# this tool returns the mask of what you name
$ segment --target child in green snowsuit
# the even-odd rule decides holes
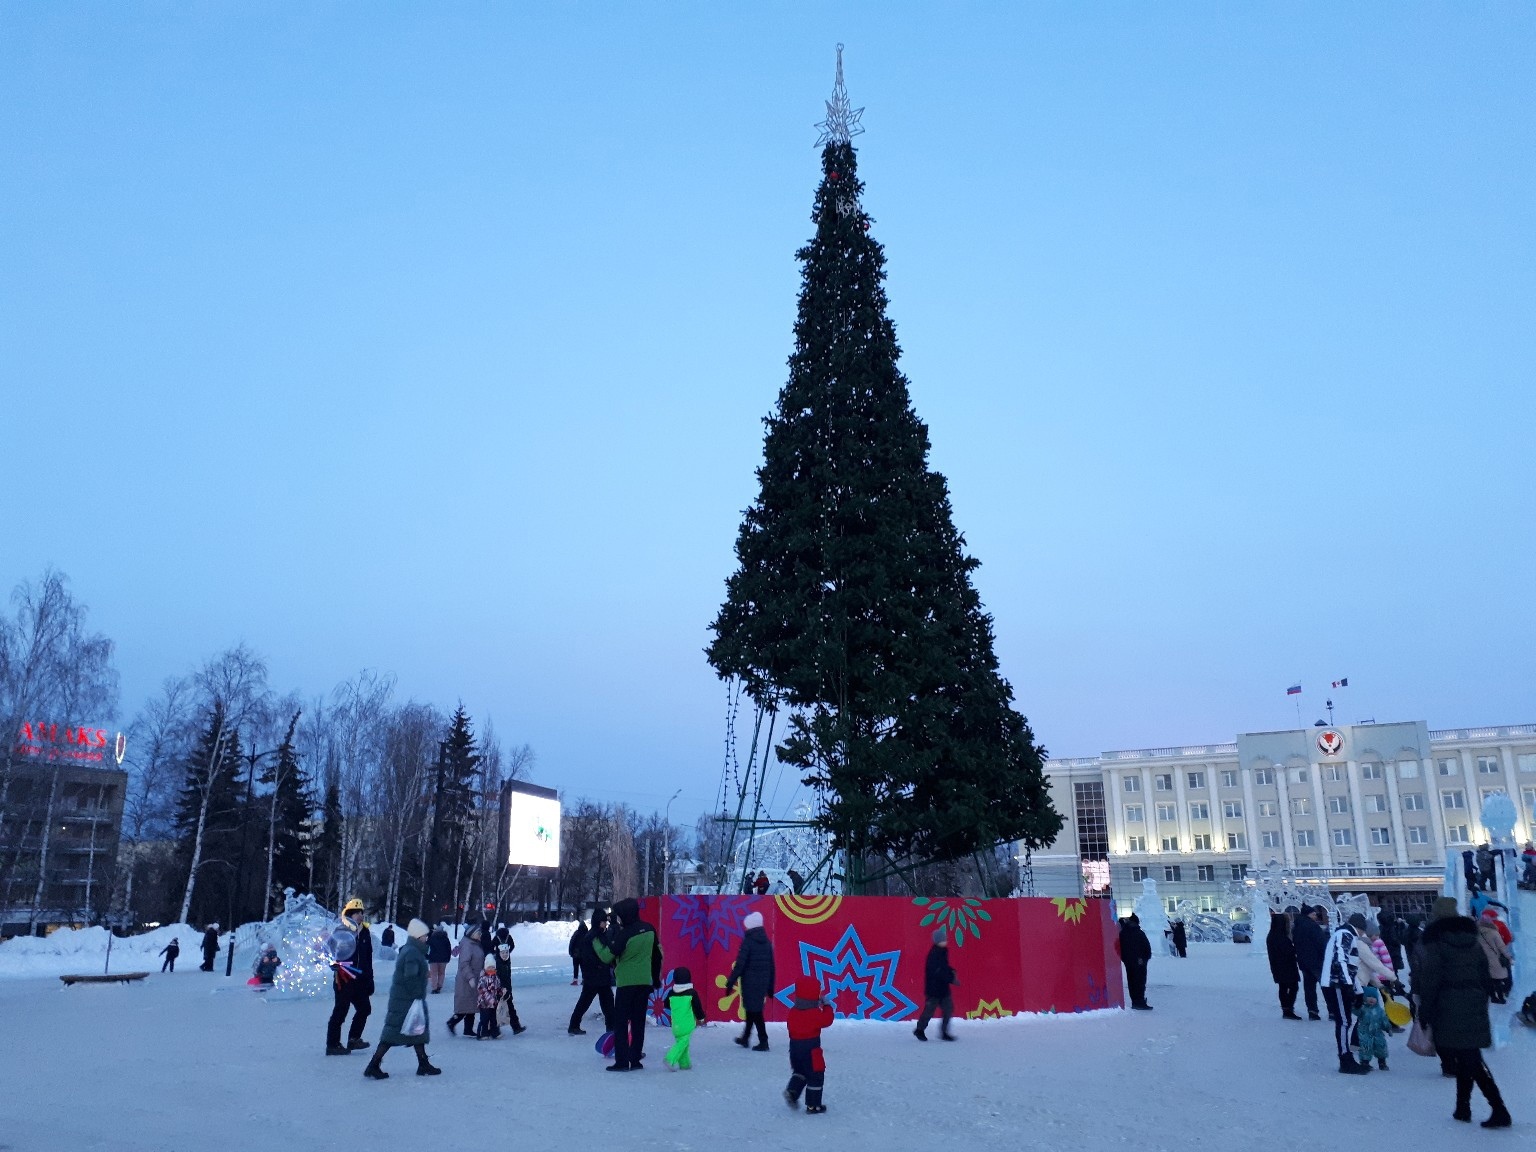
[[[690,1051],[691,1038],[697,1026],[705,1022],[705,1014],[701,998],[693,986],[689,969],[680,966],[673,972],[673,988],[667,1000],[675,1042],[665,1055],[665,1064],[672,1070],[687,1070],[691,1068]]]
[[[1387,1019],[1381,1002],[1379,989],[1368,985],[1363,991],[1357,1009],[1357,1041],[1360,1061],[1368,1065],[1372,1058],[1377,1059],[1380,1070],[1388,1070],[1386,1033]]]

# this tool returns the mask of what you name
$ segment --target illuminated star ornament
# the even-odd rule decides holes
[[[825,120],[815,126],[821,131],[816,143],[817,148],[830,144],[850,144],[853,136],[861,134],[865,131],[860,122],[864,109],[851,109],[843,78],[842,58],[843,44],[837,44],[837,55],[836,79],[832,98],[826,102],[827,115]]]

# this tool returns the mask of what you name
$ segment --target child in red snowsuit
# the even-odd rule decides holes
[[[803,1090],[808,1115],[824,1113],[826,1108],[822,1101],[825,1065],[820,1039],[822,1030],[833,1024],[834,1012],[822,995],[819,983],[815,977],[803,976],[796,980],[793,1006],[788,1015],[792,1075],[783,1095],[791,1108],[798,1108]]]

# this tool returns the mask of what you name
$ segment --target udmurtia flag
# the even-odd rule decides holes
[[[1342,678],[1332,682],[1332,688],[1336,689],[1342,687],[1348,687],[1348,678]]]

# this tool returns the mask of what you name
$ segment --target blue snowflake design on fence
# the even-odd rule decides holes
[[[707,897],[683,895],[673,898],[678,902],[671,919],[678,924],[678,935],[689,947],[703,950],[706,955],[715,947],[728,951],[734,941],[744,937],[743,920],[758,898],[743,896],[715,896]]]
[[[901,955],[899,950],[874,954],[868,952],[854,926],[850,924],[831,951],[800,942],[801,973],[817,977],[839,1018],[897,1021],[911,1017],[917,1010],[917,1005],[895,987],[895,982]],[[794,1006],[793,984],[775,994],[775,998],[787,1007]],[[855,1003],[849,1011],[849,995]]]
[[[664,972],[661,989],[651,991],[648,1003],[648,1010],[657,1024],[667,1026],[671,1025],[671,1016],[669,998],[673,994],[675,969]]]

